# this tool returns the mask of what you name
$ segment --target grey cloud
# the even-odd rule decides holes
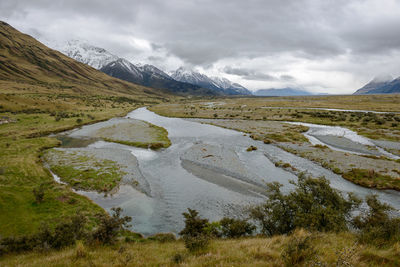
[[[236,68],[229,66],[227,66],[223,68],[223,72],[227,73],[228,74],[240,76],[244,79],[247,80],[268,81],[276,81],[291,82],[296,81],[294,77],[290,75],[284,75],[276,76],[265,73],[259,71],[243,68]]]
[[[211,0],[114,0],[68,0],[0,0],[0,19],[8,21],[20,30],[49,38],[57,38],[75,36],[88,39],[96,45],[103,47],[122,57],[131,58],[151,58],[152,52],[179,59],[190,66],[201,66],[205,69],[225,59],[239,60],[246,59],[254,59],[273,56],[279,59],[286,55],[294,57],[312,65],[307,67],[315,68],[321,65],[325,72],[350,72],[363,80],[380,68],[379,72],[388,72],[398,69],[398,55],[400,51],[400,36],[396,31],[400,26],[400,2],[396,0],[301,0],[293,1],[271,0],[223,0],[219,1]],[[294,78],[287,75],[278,77],[268,74],[269,69],[261,69],[248,73],[235,73],[245,79],[249,80],[293,82]],[[131,37],[147,40],[150,44],[152,51],[143,52],[134,48],[129,42]],[[275,65],[282,69],[281,73],[289,72],[293,66],[285,61],[276,61]],[[332,66],[323,63],[344,57],[348,60]],[[366,69],[364,65],[373,66]],[[376,60],[377,56],[383,60]],[[155,62],[161,62],[155,58]]]
[[[281,75],[280,78],[281,80],[289,82],[295,81],[295,78],[293,76],[289,75]]]

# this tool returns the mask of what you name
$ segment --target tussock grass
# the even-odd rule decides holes
[[[400,259],[400,245],[396,244],[389,248],[378,249],[374,247],[357,244],[355,236],[350,233],[341,233],[335,234],[329,233],[315,234],[300,230],[289,236],[284,235],[267,238],[263,237],[257,237],[237,239],[217,240],[212,240],[208,249],[199,253],[190,253],[185,249],[184,244],[181,240],[161,243],[162,242],[148,240],[140,243],[119,243],[113,246],[89,246],[79,243],[75,246],[60,251],[36,252],[17,255],[6,255],[0,259],[0,265],[5,266],[177,266],[176,260],[183,266],[283,266],[285,262],[284,250],[296,239],[312,236],[309,249],[315,250],[316,254],[297,266],[310,266],[318,264],[325,266],[345,266],[337,263],[347,262],[352,266],[378,266],[384,264],[388,266],[396,266]]]

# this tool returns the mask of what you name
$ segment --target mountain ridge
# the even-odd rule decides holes
[[[393,81],[393,77],[390,75],[386,75],[384,76],[378,76],[373,78],[372,80],[362,87],[352,94],[355,94],[353,95],[368,94],[373,94],[373,92],[375,92],[379,93],[381,89],[382,88],[387,85]]]
[[[254,91],[254,95],[259,96],[298,96],[309,95],[313,95],[313,94],[309,92],[302,89],[299,89],[287,87],[286,88],[282,88],[278,89],[274,88],[266,89],[260,89],[255,92]]]

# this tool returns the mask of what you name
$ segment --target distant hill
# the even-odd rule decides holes
[[[384,87],[388,85],[393,81],[393,77],[389,75],[383,75],[385,76],[380,76],[376,77],[367,84],[358,90],[353,94],[358,95],[362,94],[385,93],[382,91],[383,87]],[[392,91],[389,89],[387,89],[383,91]]]
[[[5,22],[0,22],[0,81],[5,82],[15,82],[19,84],[34,84],[39,85],[43,88],[50,88],[54,92],[64,93],[68,91],[86,95],[97,95],[101,94],[114,95],[121,92],[125,95],[140,96],[153,95],[163,95],[155,90],[123,81],[112,77],[85,64],[79,62],[59,52],[47,47],[32,37],[20,32]]]
[[[369,94],[395,94],[400,93],[400,77],[399,77],[388,83],[379,88],[369,91]]]
[[[259,96],[298,96],[311,95],[313,94],[309,92],[304,90],[292,88],[287,88],[277,89],[274,88],[270,89],[263,89],[257,90],[254,94],[254,95]]]

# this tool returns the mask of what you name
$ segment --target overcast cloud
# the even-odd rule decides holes
[[[130,61],[154,64],[164,70],[170,71],[184,65],[210,75],[224,76],[253,90],[263,88],[301,87],[314,92],[335,93],[351,93],[376,76],[387,73],[396,77],[400,76],[400,0],[250,0],[246,1],[236,0],[217,1],[213,0],[149,0],[145,1],[119,0],[64,0],[0,0],[0,18],[20,30],[32,35],[42,41],[53,41],[62,42],[69,39],[83,39]]]

